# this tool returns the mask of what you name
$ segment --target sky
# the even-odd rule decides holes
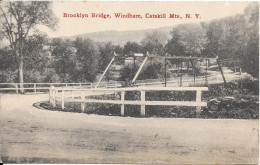
[[[248,4],[248,2],[165,2],[167,1],[159,2],[104,2],[82,1],[65,2],[57,1],[53,3],[53,10],[55,14],[59,19],[58,29],[54,32],[40,25],[40,30],[44,31],[51,37],[57,37],[70,36],[87,33],[110,30],[124,31],[129,30],[137,30],[172,26],[177,24],[207,21],[237,14],[243,14],[244,9]],[[114,13],[123,13],[140,14],[143,19],[137,18],[115,18]],[[64,13],[73,14],[81,13],[88,14],[88,18],[63,17]],[[112,17],[110,19],[96,18],[91,17],[92,13],[101,13],[108,14]],[[145,18],[146,13],[153,14],[166,14],[166,19],[150,18]],[[177,19],[169,18],[170,13],[180,15],[183,19]],[[185,18],[186,14],[190,14],[193,17],[188,19]],[[197,20],[195,14],[200,14]]]

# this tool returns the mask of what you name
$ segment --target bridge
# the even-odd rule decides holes
[[[5,162],[28,163],[154,163],[189,164],[194,163],[217,164],[229,164],[233,163],[246,164],[258,164],[259,145],[258,136],[258,120],[222,119],[213,119],[161,118],[140,118],[107,116],[91,115],[79,113],[75,113],[45,110],[36,108],[32,106],[35,102],[39,102],[48,100],[48,94],[32,94],[28,95],[16,94],[1,94],[1,123],[1,160]]]

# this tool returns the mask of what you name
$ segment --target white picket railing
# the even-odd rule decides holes
[[[51,104],[55,107],[57,101],[61,102],[61,108],[64,109],[65,107],[65,102],[77,102],[81,103],[81,109],[84,113],[86,103],[98,103],[117,104],[121,105],[121,115],[124,115],[125,111],[124,105],[141,105],[140,115],[145,116],[145,105],[151,105],[174,106],[192,106],[196,107],[196,112],[200,114],[202,106],[207,106],[207,102],[201,101],[202,91],[208,91],[208,87],[143,87],[121,88],[113,88],[115,89],[109,88],[83,89],[63,88],[55,87],[51,87],[50,92],[49,99]],[[144,98],[147,91],[196,91],[196,101],[148,101]],[[89,99],[85,96],[104,94],[108,93],[107,92],[111,93],[116,92],[120,92],[121,100],[101,100]],[[140,100],[125,100],[125,91],[139,91],[141,94]],[[68,95],[67,91],[70,91],[71,95]]]

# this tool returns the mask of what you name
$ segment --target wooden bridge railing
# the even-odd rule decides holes
[[[208,87],[151,87],[145,87],[123,88],[116,88],[112,89],[106,88],[88,89],[84,89],[62,88],[52,87],[50,91],[50,103],[55,107],[57,101],[61,102],[61,108],[64,109],[65,107],[65,102],[77,102],[81,103],[81,111],[84,112],[86,103],[98,103],[117,104],[121,105],[121,115],[124,115],[125,111],[125,105],[140,105],[141,107],[140,113],[143,117],[145,114],[145,105],[151,105],[174,106],[191,106],[196,107],[196,111],[199,115],[202,106],[207,106],[207,102],[201,101],[202,91],[208,91]],[[196,101],[146,101],[145,96],[147,91],[196,91]],[[102,94],[106,94],[104,93],[109,92],[111,93],[115,92],[119,92],[121,97],[120,100],[99,100],[86,98],[86,96]],[[125,91],[140,91],[141,95],[141,100],[125,100]],[[71,91],[70,97],[66,92]]]

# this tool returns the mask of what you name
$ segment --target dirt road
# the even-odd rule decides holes
[[[258,163],[258,120],[203,119],[145,118],[116,117],[92,115],[77,113],[63,112],[43,110],[32,107],[33,103],[49,99],[46,94],[35,95],[24,95],[6,94],[1,96],[0,127],[1,125],[1,159],[3,162],[32,163],[169,163],[173,164],[188,163],[215,163]]]

